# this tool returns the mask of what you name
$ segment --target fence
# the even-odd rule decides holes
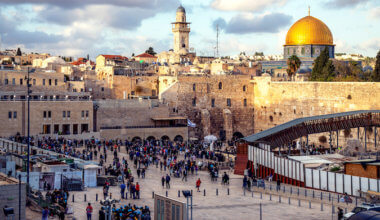
[[[266,177],[272,173],[275,178],[278,176],[290,179],[289,183],[295,185],[294,180],[299,181],[301,186],[304,186],[315,189],[338,193],[346,193],[353,196],[362,196],[361,192],[365,192],[369,190],[379,192],[380,180],[348,175],[344,174],[307,168],[305,168],[305,165],[301,162],[286,158],[275,156],[273,152],[270,151],[270,145],[260,144],[260,148],[252,146],[248,146],[248,159],[252,164],[255,169],[259,172],[261,177]],[[262,172],[263,169],[270,169],[270,172]]]

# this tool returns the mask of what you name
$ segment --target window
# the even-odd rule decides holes
[[[81,132],[88,132],[88,124],[81,124]]]
[[[244,103],[244,107],[248,106],[247,105],[247,99],[244,99],[243,102]]]
[[[51,111],[48,111],[48,118],[51,118]]]
[[[13,118],[16,119],[17,117],[17,111],[14,111],[13,114]]]
[[[46,82],[45,84],[46,80],[44,78],[43,81],[43,86],[45,86]]]
[[[36,85],[36,79],[33,79],[33,85]]]
[[[229,106],[230,108],[231,104],[231,99],[228,98],[227,101],[227,106]]]
[[[8,118],[11,119],[12,117],[12,112],[10,110],[8,113]]]
[[[246,86],[244,84],[243,89],[244,93],[246,90]]]
[[[215,107],[215,99],[212,99],[211,102],[211,107]]]
[[[45,110],[43,113],[43,118],[46,118],[47,116],[47,112]]]
[[[24,79],[20,78],[20,85],[23,85],[23,80]]]
[[[103,92],[104,91],[104,87],[101,87],[101,91]]]
[[[222,82],[221,83],[220,81],[218,86],[220,91],[222,88]]]
[[[52,84],[52,80],[50,78],[49,80],[49,86],[53,85]]]
[[[5,79],[4,82],[5,85],[8,85],[8,79]]]
[[[83,114],[81,114],[82,118],[84,118],[85,112],[84,111],[80,112]]]
[[[70,113],[72,112],[68,111],[67,112],[67,117],[70,118]]]
[[[56,78],[55,80],[55,86],[59,85],[58,84],[58,80]]]
[[[63,111],[63,118],[67,117],[66,116],[66,111]]]
[[[54,127],[54,134],[58,134],[59,132],[59,124],[55,124]]]
[[[73,124],[73,134],[78,134],[78,124]]]
[[[193,84],[193,91],[196,91],[196,84]]]
[[[86,117],[89,117],[89,111],[86,111]]]
[[[12,81],[12,85],[13,85],[17,84],[15,82],[15,78],[13,78]]]
[[[192,102],[192,106],[196,106],[196,98],[197,97],[193,98]]]
[[[52,126],[48,125],[43,125],[43,134],[49,134],[51,133],[50,129],[51,131],[50,127]]]
[[[73,88],[73,92],[77,92],[77,89],[75,88]]]
[[[304,55],[305,53],[305,48],[302,48],[301,50],[301,54]]]

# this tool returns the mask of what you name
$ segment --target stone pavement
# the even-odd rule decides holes
[[[307,201],[301,201],[301,207],[298,207],[298,200],[292,197],[290,206],[288,203],[288,197],[282,198],[280,204],[278,196],[273,195],[271,202],[268,194],[262,194],[262,200],[259,192],[254,192],[253,198],[251,192],[247,191],[245,197],[242,188],[242,177],[230,174],[230,186],[220,185],[221,178],[216,182],[211,182],[208,172],[204,171],[198,172],[198,175],[189,175],[187,182],[182,182],[180,178],[171,177],[171,189],[163,189],[161,185],[161,176],[165,175],[169,172],[162,171],[154,166],[150,166],[147,170],[145,179],[138,179],[135,170],[132,165],[135,178],[135,182],[139,182],[141,189],[141,199],[137,200],[121,200],[117,206],[130,203],[140,206],[148,205],[151,210],[153,218],[154,206],[152,196],[152,192],[163,195],[168,191],[168,196],[175,199],[186,202],[186,199],[181,195],[178,199],[178,190],[193,190],[194,194],[193,199],[193,219],[259,219],[259,204],[262,203],[262,207],[263,219],[332,219],[331,215],[332,211],[331,206],[325,205],[321,212],[321,204],[315,201],[311,203],[311,210]],[[94,219],[98,219],[98,211],[101,206],[95,199],[98,193],[99,199],[103,199],[101,186],[96,188],[88,188],[87,191],[79,192],[71,192],[75,197],[75,203],[72,202],[72,196],[70,195],[69,203],[74,209],[74,216],[78,219],[85,219],[85,209],[88,202],[91,202],[94,208]],[[120,190],[118,186],[114,186],[109,188],[113,198],[120,199]],[[201,192],[196,192],[195,183],[197,178],[201,178],[202,182],[201,187]],[[123,151],[119,156],[127,158],[127,155]],[[231,195],[226,195],[228,187]],[[87,202],[84,201],[84,194],[86,194]],[[131,167],[133,161],[128,161]],[[216,194],[216,189],[218,189],[218,197]],[[203,194],[206,189],[206,196]],[[337,219],[335,212],[334,219]],[[223,169],[220,174],[224,173]]]

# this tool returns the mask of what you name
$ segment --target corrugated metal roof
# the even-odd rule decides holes
[[[243,140],[247,141],[248,142],[254,142],[266,137],[284,130],[303,123],[310,121],[325,119],[335,118],[348,116],[360,114],[373,113],[380,113],[380,110],[361,110],[357,111],[354,111],[346,112],[331,114],[315,116],[300,118],[290,121],[285,123],[266,130],[249,136],[243,138]]]

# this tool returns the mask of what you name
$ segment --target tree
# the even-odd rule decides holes
[[[16,56],[22,56],[22,53],[20,48],[18,48],[16,54]]]
[[[288,67],[287,69],[287,73],[290,79],[292,79],[292,78],[300,67],[301,63],[300,59],[295,55],[292,55],[292,56],[288,58],[287,63]]]
[[[316,59],[314,63],[314,66],[311,75],[311,81],[333,81],[336,75],[335,72],[335,68],[332,61],[329,56],[329,52],[327,48],[325,48],[320,55]]]
[[[374,71],[373,71],[371,76],[371,80],[375,82],[380,82],[380,50],[377,54],[376,58],[376,62]]]
[[[148,50],[147,50],[144,52],[154,56],[154,55],[158,54],[154,51],[153,47],[149,47]]]
[[[134,57],[135,55],[135,53],[131,53],[133,54],[130,56]]]

